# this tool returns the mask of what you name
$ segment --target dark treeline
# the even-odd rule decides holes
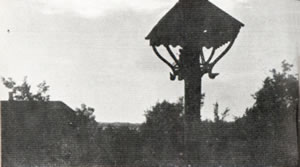
[[[73,115],[68,117],[69,124],[64,124],[65,119],[60,119],[54,124],[46,125],[39,127],[41,135],[30,134],[20,134],[14,138],[30,137],[35,139],[27,140],[19,140],[27,147],[17,145],[18,156],[23,158],[22,164],[50,166],[78,166],[82,167],[101,166],[184,166],[183,158],[184,154],[183,101],[181,97],[178,102],[172,103],[167,101],[159,102],[145,112],[146,121],[140,125],[134,124],[105,124],[97,123],[93,115],[94,109],[83,105],[80,109],[76,109]],[[232,167],[237,166],[257,167],[274,166],[296,166],[297,158],[296,116],[298,101],[298,78],[290,72],[292,66],[283,62],[281,71],[272,70],[271,75],[264,80],[262,86],[253,96],[255,102],[252,107],[247,108],[244,115],[230,122],[226,121],[229,110],[220,111],[217,102],[214,106],[214,120],[204,120],[198,123],[194,136],[198,143],[194,145],[199,149],[198,157],[200,166]],[[4,156],[4,161],[11,166],[13,160]],[[50,135],[55,128],[59,133],[55,135]],[[32,154],[23,154],[26,150]],[[11,129],[18,125],[11,124]]]

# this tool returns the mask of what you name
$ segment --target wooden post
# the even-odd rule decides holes
[[[299,101],[298,99],[299,104],[298,102],[296,113],[296,121],[295,119],[296,123],[296,128],[297,134],[296,132],[297,136],[297,143],[298,149],[297,147],[298,152],[298,156],[297,167],[300,167],[300,132],[299,121],[300,123],[299,114],[300,110],[299,112],[300,99]],[[299,93],[300,95],[300,92]]]
[[[3,138],[2,133],[2,111],[1,100],[0,102],[0,167],[2,167],[2,136]]]
[[[185,160],[187,164],[192,165],[194,161],[198,159],[198,142],[195,140],[193,132],[195,132],[198,122],[200,122],[201,118],[200,114],[201,100],[201,78],[202,76],[200,66],[200,62],[199,58],[200,50],[195,48],[183,48],[181,51],[181,56],[183,63],[184,86],[185,86],[185,105],[184,112],[185,110],[184,129],[184,142]]]

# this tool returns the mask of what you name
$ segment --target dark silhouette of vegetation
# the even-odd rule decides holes
[[[182,158],[183,148],[183,131],[183,98],[180,98],[177,103],[172,103],[165,101],[158,103],[153,107],[145,113],[146,118],[146,122],[141,125],[141,131],[144,143],[143,148],[143,154],[147,162],[150,161],[157,163],[161,160],[174,159],[178,159]]]
[[[11,92],[10,92],[13,99],[13,100],[22,101],[48,101],[50,100],[50,96],[47,94],[49,90],[50,86],[46,84],[45,80],[37,85],[38,90],[34,94],[31,90],[31,85],[29,85],[27,81],[27,77],[24,77],[22,84],[18,85],[16,83],[12,78],[7,78],[1,77],[2,82],[5,87],[11,90]]]
[[[245,140],[248,144],[249,153],[251,153],[252,161],[263,161],[267,164],[282,164],[290,162],[294,162],[293,155],[296,154],[291,147],[295,147],[296,138],[296,114],[298,111],[297,107],[299,99],[298,95],[299,89],[299,82],[297,76],[290,73],[292,66],[284,61],[282,63],[282,73],[274,69],[271,72],[272,76],[266,78],[263,82],[263,87],[253,95],[255,102],[253,106],[247,109],[244,116],[236,120],[236,126],[239,127],[239,136]],[[281,162],[284,158],[285,162]],[[282,152],[279,154],[275,153]]]
[[[214,122],[218,123],[219,122],[221,121],[224,122],[226,117],[227,117],[230,110],[228,109],[230,108],[227,108],[223,111],[225,112],[222,112],[220,116],[219,111],[219,105],[217,101],[214,105]]]
[[[82,167],[89,166],[143,166],[147,167],[154,166],[184,166],[184,112],[183,97],[173,103],[166,101],[158,102],[150,109],[145,112],[146,121],[140,125],[132,124],[113,123],[109,124],[95,122],[94,109],[83,104],[72,112],[72,116],[65,117],[55,114],[53,120],[46,120],[52,117],[43,117],[44,121],[39,132],[44,134],[34,138],[34,143],[30,143],[33,133],[26,134],[22,133],[23,142],[29,147],[18,146],[17,150],[32,149],[38,145],[42,145],[38,158],[42,159],[48,157],[47,163],[53,162],[50,166],[78,166]],[[218,103],[214,104],[214,110],[209,112],[214,113],[214,119],[193,124],[194,128],[193,135],[196,142],[194,147],[198,150],[197,157],[199,166],[221,166],[225,167],[240,166],[255,166],[259,167],[272,166],[295,166],[297,162],[296,115],[298,102],[299,82],[297,76],[291,73],[292,66],[284,61],[282,65],[282,71],[271,70],[271,75],[264,80],[262,87],[253,96],[255,101],[254,105],[246,109],[245,114],[231,122],[225,121],[231,110],[227,108],[221,112]],[[11,89],[15,87],[11,79],[2,81]],[[34,157],[22,154],[28,162],[24,160],[23,164],[33,161]],[[9,126],[14,130],[18,126],[17,122],[9,121]],[[8,141],[14,141],[14,135]],[[47,164],[40,163],[40,165],[47,166]],[[23,86],[26,91],[28,86]],[[48,150],[47,154],[42,150]],[[61,118],[54,121],[56,117]],[[27,93],[24,97],[28,97]]]

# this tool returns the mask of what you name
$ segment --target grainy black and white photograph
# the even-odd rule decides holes
[[[1,147],[0,163],[2,167],[300,167],[299,153],[300,149],[298,105],[299,99],[300,23],[300,0],[294,0],[48,0],[0,0],[0,77]]]

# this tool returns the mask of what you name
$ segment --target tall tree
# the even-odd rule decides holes
[[[272,75],[264,80],[262,88],[253,95],[255,103],[252,107],[247,109],[243,120],[238,121],[245,131],[244,136],[246,133],[246,138],[249,144],[249,153],[250,151],[254,163],[258,163],[263,162],[270,165],[281,163],[282,166],[287,165],[283,163],[289,163],[292,161],[288,158],[293,156],[293,148],[289,146],[295,145],[296,139],[295,133],[296,125],[296,116],[299,97],[298,98],[299,86],[299,82],[297,76],[291,73],[293,65],[289,64],[284,60],[282,63],[282,71],[271,70]]]

